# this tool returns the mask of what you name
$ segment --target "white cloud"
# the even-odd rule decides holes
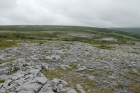
[[[21,24],[28,25],[30,24],[35,25],[81,25],[85,26],[102,27],[139,27],[140,25],[140,21],[139,23],[140,17],[140,11],[139,13],[140,5],[140,0],[68,0],[19,0],[12,0],[11,2],[8,0],[0,0],[0,14],[1,12],[0,19],[0,25],[23,25]]]

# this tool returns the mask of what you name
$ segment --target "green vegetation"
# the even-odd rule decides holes
[[[17,44],[17,42],[15,41],[8,41],[2,40],[4,41],[0,40],[0,48],[5,48],[10,47]]]
[[[70,64],[70,67],[75,68],[79,65],[77,64]]]
[[[102,28],[85,27],[75,26],[0,26],[0,49],[1,49],[18,45],[17,43],[21,42],[32,43],[37,43],[37,45],[41,45],[45,46],[45,43],[49,42],[49,40],[55,41],[58,45],[60,49],[64,49],[75,51],[70,48],[76,43],[74,42],[79,42],[88,43],[95,47],[102,49],[112,49],[116,48],[111,45],[114,44],[122,44],[133,45],[136,43],[132,41],[140,41],[140,35],[136,35],[126,32],[119,31]],[[103,88],[98,91],[94,91],[90,89],[96,88],[99,86],[103,87],[104,85],[105,84],[100,85],[96,84],[96,81],[92,80],[91,81],[87,75],[95,76],[93,77],[97,78],[102,77],[107,77],[107,76],[112,74],[114,72],[112,71],[104,71],[103,73],[102,69],[96,69],[96,71],[85,70],[83,71],[76,71],[78,64],[79,63],[72,63],[68,66],[72,67],[70,68],[63,69],[59,66],[54,69],[56,70],[43,70],[41,71],[47,78],[51,80],[54,78],[59,78],[64,80],[68,82],[69,83],[65,86],[68,87],[73,87],[78,91],[76,92],[80,93],[76,86],[77,83],[81,85],[87,93],[111,93],[115,91],[115,88],[113,87],[109,89],[105,89]],[[136,81],[140,79],[138,74],[136,73],[132,73],[128,72],[127,74],[121,75],[125,78],[133,81],[128,86],[132,92],[137,93],[139,93],[139,87],[133,85],[138,83],[140,82]],[[126,86],[122,83],[118,82],[118,88],[122,89]],[[0,59],[0,64],[2,63],[11,61],[16,59],[8,59],[4,61]],[[86,34],[90,35],[86,37],[79,36],[75,36],[79,34]],[[51,64],[53,63],[52,60],[45,60],[46,63]],[[87,55],[84,57],[89,59],[93,57],[92,55]],[[24,70],[25,72],[27,69],[28,64],[24,64],[23,67],[25,67]],[[94,59],[98,59],[105,60],[103,59],[105,58],[101,57],[100,58],[95,56]],[[105,38],[112,38],[115,40],[113,41],[104,39]],[[15,73],[18,69],[19,68],[15,68],[11,73]],[[90,51],[89,49],[85,49],[81,52],[84,53],[84,51]],[[56,41],[62,41],[65,43],[60,43]],[[39,62],[39,60],[34,60],[34,62]],[[81,73],[87,74],[85,75],[81,75]],[[139,71],[140,73],[140,69],[136,69]],[[66,54],[64,57],[69,55]],[[1,80],[0,82],[5,82]],[[70,35],[70,34],[74,34],[75,35]],[[26,62],[30,62],[30,60],[28,61]],[[114,62],[115,64],[118,62]],[[82,60],[81,63],[82,65]],[[5,66],[1,67],[2,68]]]
[[[22,66],[25,67],[29,65],[25,64]]]
[[[4,80],[0,80],[0,83],[4,83],[6,81]]]
[[[115,48],[108,45],[102,44],[96,47],[99,47],[97,48],[106,49],[110,49]]]
[[[78,66],[74,64],[73,64],[70,66],[74,68],[66,68],[65,70],[63,69],[59,66],[54,70],[43,70],[41,71],[45,76],[51,80],[51,79],[56,78],[60,78],[68,82],[69,83],[65,86],[68,87],[73,87],[74,85],[74,87],[77,91],[79,93],[81,92],[77,89],[77,88],[76,84],[80,84],[84,89],[87,93],[88,91],[89,90],[93,88],[93,87],[97,87],[96,86],[93,80],[89,80],[89,78],[84,76],[78,76],[78,74],[74,74],[77,72],[74,70],[73,69]],[[89,72],[86,73],[89,74]],[[90,73],[92,73],[91,71]],[[66,77],[68,78],[65,78]]]
[[[121,31],[129,32],[130,33],[135,34],[139,34],[140,36],[140,28],[134,27],[136,28],[108,28],[111,29]]]
[[[45,60],[46,63],[52,63],[52,60],[46,59],[48,60]]]
[[[75,84],[74,88],[78,93],[82,93],[81,92],[77,87]]]
[[[123,83],[119,82],[118,83],[118,87],[120,88],[124,88],[125,86]]]
[[[42,73],[51,80],[54,78],[59,78],[63,75],[59,74],[56,70],[46,70],[48,71],[44,70],[43,69]]]
[[[136,86],[132,88],[130,88],[130,92],[131,91],[134,93],[140,93],[140,83],[139,86]]]
[[[0,60],[0,64],[7,62],[14,61],[16,59],[12,58],[10,59],[4,60]]]
[[[114,48],[109,45],[110,44],[134,44],[133,42],[131,43],[126,41],[140,41],[140,36],[138,35],[136,35],[126,32],[119,31],[102,28],[85,27],[75,26],[38,26],[33,25],[27,26],[18,26],[14,25],[16,26],[0,26],[0,48],[5,48],[10,47],[17,44],[17,39],[19,42],[24,41],[32,41],[32,42],[36,40],[37,43],[37,40],[58,40],[70,42],[78,41],[79,42],[89,43],[92,44],[96,46],[96,44],[98,48],[105,49],[110,49]],[[80,34],[78,33],[87,34],[93,35],[89,37],[86,37],[72,36],[68,35],[71,33],[75,33]],[[112,41],[102,40],[102,38],[109,38],[112,37],[116,39],[116,41]],[[42,41],[38,43],[40,44],[39,45],[43,44],[46,41]],[[7,40],[14,40],[12,41],[5,41]],[[69,49],[69,47],[66,48]],[[62,48],[64,48],[63,46]]]
[[[93,91],[93,93],[113,93],[115,90],[115,88],[111,87],[113,88],[108,89],[102,88],[101,90],[97,91]]]
[[[111,35],[113,35],[124,38],[125,39],[136,40],[140,40],[136,38],[131,36],[121,34],[117,33],[111,33]]]
[[[29,31],[20,32],[22,31],[13,32],[15,31],[11,32],[13,31],[9,32],[5,31],[6,32],[1,32],[0,37],[1,39],[5,39],[20,40],[45,40],[46,37],[46,39],[49,38],[57,38],[59,34],[60,35],[63,35],[65,33],[61,32],[53,32],[51,33],[47,32],[49,33],[43,32],[33,31],[29,32],[31,31],[27,32]]]
[[[103,28],[96,28],[90,27],[74,26],[57,26],[41,25],[43,26],[39,25],[38,26],[34,25],[27,25],[21,26],[15,25],[11,26],[13,25],[9,26],[0,26],[0,31],[2,31],[1,33],[3,33],[3,31],[8,33],[10,32],[8,31],[16,31],[16,33],[11,34],[16,38],[23,38],[23,39],[25,38],[32,39],[37,37],[32,37],[31,34],[34,36],[37,36],[34,34],[36,34],[40,37],[57,37],[58,34],[61,34],[59,33],[63,31],[66,32],[71,32],[69,31],[78,32],[84,32],[92,34],[101,35],[110,36],[114,34],[111,33],[117,33],[119,34],[128,36],[132,38],[133,37],[137,39],[140,39],[140,36],[138,35],[133,34],[126,32],[125,32],[114,30]],[[9,36],[5,35],[0,35],[0,37],[7,38],[9,38]],[[54,33],[45,33],[43,32],[48,32],[50,31]],[[28,31],[32,31],[32,33],[25,33],[26,32],[30,32]],[[20,34],[18,33],[17,35],[17,32],[20,32]],[[113,35],[117,37],[120,37],[115,35]],[[94,37],[97,38],[99,37]],[[104,36],[100,36],[102,37]],[[24,31],[24,34],[23,32]]]

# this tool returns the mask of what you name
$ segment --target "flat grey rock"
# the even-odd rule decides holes
[[[79,66],[77,70],[78,71],[83,71],[87,69],[86,66]]]
[[[76,85],[79,91],[80,89],[81,93],[86,93],[83,88],[80,84],[76,84]]]
[[[0,83],[0,90],[3,86],[3,83]]]
[[[37,93],[33,90],[25,91],[26,90],[22,90],[19,92],[17,93]]]
[[[6,87],[14,80],[6,80],[4,84],[3,83],[4,87]]]
[[[43,84],[47,83],[48,79],[45,77],[36,77],[30,82],[34,82],[39,83],[45,85]]]
[[[64,70],[67,68],[72,68],[68,65],[62,65],[64,64],[60,65],[60,67]]]
[[[135,74],[132,75],[138,74],[139,76],[139,72],[138,69],[140,66],[139,58],[139,54],[134,52],[139,52],[139,46],[135,45],[134,46],[118,45],[116,43],[116,49],[112,50],[102,49],[92,46],[94,45],[78,42],[71,42],[74,44],[68,44],[64,43],[62,47],[61,43],[53,41],[46,41],[48,42],[40,45],[37,44],[39,43],[21,43],[20,46],[0,50],[0,59],[4,61],[11,59],[15,59],[14,61],[10,61],[2,64],[0,64],[0,80],[5,80],[5,82],[4,83],[0,83],[0,93],[5,93],[7,89],[7,92],[11,92],[18,91],[18,93],[52,93],[56,92],[61,93],[65,93],[66,90],[67,92],[68,93],[76,93],[78,92],[74,89],[71,88],[76,84],[77,88],[82,92],[80,93],[85,93],[84,88],[79,84],[77,84],[70,79],[72,75],[73,76],[72,78],[82,77],[80,82],[81,84],[85,83],[82,80],[87,79],[89,79],[91,83],[94,81],[94,84],[103,84],[102,88],[103,87],[109,90],[111,86],[115,88],[115,93],[125,92],[126,93],[130,93],[130,90],[126,87],[123,89],[118,89],[118,80],[127,86],[128,86],[130,81],[130,79],[126,79],[123,75],[128,75],[126,74],[130,72]],[[60,74],[63,76],[59,78],[61,79],[55,78],[49,81],[46,77],[42,72],[46,71],[45,73],[46,75],[48,70],[55,70]],[[71,68],[71,71],[68,72],[68,75],[62,72],[61,74],[59,71],[58,66],[65,70],[68,68]],[[68,65],[75,64],[76,67],[73,68]],[[94,74],[90,74],[84,70],[88,70],[92,72]],[[52,61],[47,63],[45,59],[48,59]],[[71,87],[66,87],[67,84],[72,84]],[[100,90],[100,86],[98,86],[96,90]],[[134,77],[130,74],[130,78]],[[135,81],[139,81],[137,77]],[[102,75],[102,76],[98,75],[98,73]],[[67,82],[63,80],[68,80]],[[88,85],[84,85],[87,86],[88,88]],[[97,77],[96,75],[97,72]],[[93,89],[88,89],[91,90]]]
[[[16,80],[20,78],[19,76],[15,75],[13,77],[12,75],[12,80]]]
[[[23,91],[33,91],[38,92],[38,90],[44,85],[41,84],[28,82],[24,84],[22,88]]]
[[[51,81],[54,82],[56,84],[65,84],[63,85],[69,84],[65,81],[60,79],[55,78]]]
[[[76,93],[78,92],[74,89],[70,89],[66,92],[69,93]]]
[[[132,69],[132,73],[138,74],[138,71],[136,69]]]
[[[86,76],[91,80],[95,80],[95,76]]]
[[[43,86],[39,92],[40,93],[54,93],[52,90],[52,86],[50,82],[47,83]]]
[[[42,63],[42,65],[43,69],[48,70],[49,69],[49,65],[45,63]]]

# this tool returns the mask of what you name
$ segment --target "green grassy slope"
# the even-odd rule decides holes
[[[79,32],[84,32],[98,35],[102,37],[113,37],[121,39],[138,40],[139,42],[140,38],[140,35],[130,34],[132,33],[127,32],[119,31],[103,28],[88,27],[78,26],[57,26],[41,25],[13,25],[9,26],[0,26],[0,31],[15,31],[22,32],[22,33],[17,33],[17,32],[10,34],[9,32],[2,34],[0,34],[0,38],[9,38],[9,39],[14,37],[17,38],[22,38],[26,39],[24,38],[32,39],[42,37],[57,37],[57,36],[60,32],[61,31],[66,31],[64,32],[68,31]],[[38,31],[59,31],[59,33],[56,32],[48,34],[49,33],[45,34],[43,32],[43,34]],[[24,31],[32,31],[32,33],[25,33],[27,34],[23,33],[23,32]]]
[[[129,32],[133,34],[139,34],[140,36],[140,28],[111,28],[109,29],[121,31]]]

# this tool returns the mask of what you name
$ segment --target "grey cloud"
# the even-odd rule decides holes
[[[140,25],[140,21],[139,23],[140,17],[140,11],[139,13],[140,5],[140,0],[68,0],[19,0],[12,0],[10,3],[9,0],[0,0],[0,12],[2,13],[0,16],[0,25],[20,25],[24,24],[24,25],[28,24],[37,25],[81,25],[85,26],[102,27],[139,27]]]
[[[11,9],[15,7],[16,5],[17,0],[11,0],[13,1],[5,0],[0,0],[0,9]]]

